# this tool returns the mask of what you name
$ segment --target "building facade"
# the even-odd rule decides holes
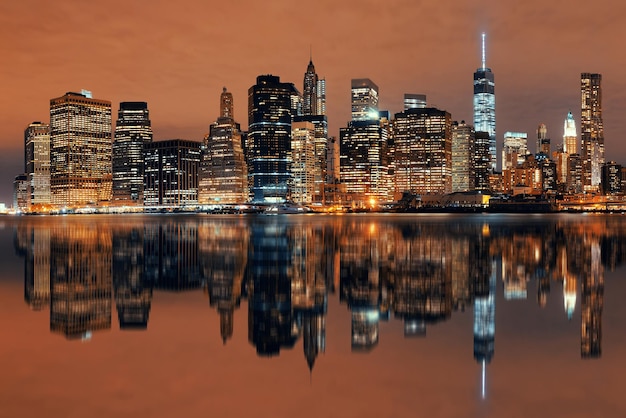
[[[246,202],[248,198],[247,168],[245,163],[240,130],[240,125],[234,121],[234,108],[232,94],[224,88],[220,98],[220,117],[210,126],[209,133],[202,144],[198,184],[198,200],[200,204],[241,203]]]
[[[378,92],[378,86],[369,79],[365,78],[366,79],[351,79],[351,96],[352,118],[353,121],[359,121],[376,119],[378,116],[378,103],[379,99]]]
[[[489,136],[490,172],[496,171],[497,162],[496,149],[496,127],[495,104],[495,88],[494,75],[490,68],[486,67],[485,40],[485,35],[483,32],[482,37],[482,66],[474,72],[474,94],[473,98],[474,120],[474,125],[475,131],[487,132]]]
[[[529,153],[527,143],[527,133],[513,132],[506,132],[504,135],[502,154],[502,170],[513,169],[520,165],[525,161],[526,157]]]
[[[257,82],[248,90],[248,109],[249,123],[247,155],[249,185],[251,189],[252,201],[260,203],[279,203],[287,201],[290,197],[289,184],[290,180],[291,144],[291,128],[292,116],[297,115],[300,94],[293,84],[280,82],[280,78],[272,75],[262,75],[257,77]]]
[[[583,163],[583,183],[585,192],[591,192],[598,191],[601,180],[601,173],[602,167],[605,161],[604,150],[604,138],[602,112],[602,105],[601,74],[593,73],[581,73],[581,128],[582,150],[581,155]]]
[[[434,108],[414,108],[395,114],[393,126],[393,134],[395,150],[395,184],[398,192],[410,192],[416,194],[443,194],[452,192],[452,138],[451,134],[452,124],[450,113]]]
[[[168,208],[181,208],[187,206],[194,206],[198,204],[198,171],[200,159],[200,142],[179,139],[160,141],[145,144],[144,151],[145,168],[144,173],[144,206],[156,206]]]
[[[112,192],[114,203],[132,205],[143,205],[144,179],[144,145],[152,142],[153,136],[147,102],[121,102],[119,107],[115,130],[115,136],[112,148],[112,177],[113,181]]]
[[[24,136],[25,150],[25,173],[28,178],[29,206],[49,205],[51,203],[50,186],[50,134],[49,125],[41,122],[33,122],[26,128]]]
[[[78,207],[112,200],[112,150],[111,101],[93,99],[90,92],[84,91],[80,93],[69,92],[50,101],[50,144],[51,200],[53,205],[60,206]]]
[[[312,204],[316,189],[316,171],[315,134],[315,126],[310,122],[292,122],[292,129],[291,154],[291,198],[295,203],[302,204]]]
[[[476,184],[474,167],[475,155],[475,135],[474,128],[463,121],[459,123],[455,121],[452,125],[451,134],[451,164],[452,192],[461,192],[474,190]]]

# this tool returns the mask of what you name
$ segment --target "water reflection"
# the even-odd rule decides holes
[[[34,310],[50,309],[50,330],[71,339],[87,339],[97,332],[111,328],[111,308],[114,303],[120,330],[147,330],[154,291],[184,292],[202,289],[210,306],[219,314],[220,336],[224,345],[243,324],[234,324],[235,312],[246,299],[248,313],[247,338],[259,356],[274,356],[302,340],[305,359],[311,371],[319,354],[325,352],[328,298],[337,290],[351,320],[351,347],[356,353],[374,350],[381,339],[381,326],[387,321],[402,321],[405,338],[426,338],[428,329],[450,319],[455,312],[473,311],[473,357],[482,368],[484,392],[486,367],[494,359],[496,336],[496,302],[500,293],[503,304],[527,300],[531,283],[537,290],[536,303],[543,308],[552,289],[562,287],[563,315],[571,320],[580,301],[581,328],[580,341],[581,358],[599,358],[602,352],[602,318],[605,270],[612,270],[623,263],[626,246],[626,223],[618,216],[548,216],[533,218],[490,216],[461,217],[439,216],[291,216],[194,217],[184,216],[60,218],[22,218],[15,228],[15,250],[25,258],[24,301]]]

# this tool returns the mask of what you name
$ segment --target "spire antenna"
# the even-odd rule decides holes
[[[485,70],[486,68],[486,60],[485,41],[485,34],[483,31],[482,36],[482,69]]]

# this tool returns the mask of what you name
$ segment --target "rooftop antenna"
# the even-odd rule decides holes
[[[482,36],[482,69],[485,70],[486,68],[486,61],[485,42],[485,34],[483,31]]]
[[[312,62],[312,44],[310,44],[310,62]]]

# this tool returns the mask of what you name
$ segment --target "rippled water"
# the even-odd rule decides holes
[[[619,215],[315,215],[118,215],[0,218],[0,417],[190,417],[201,416],[230,417],[382,417],[451,416],[552,417],[625,416],[626,292],[626,217]]]

